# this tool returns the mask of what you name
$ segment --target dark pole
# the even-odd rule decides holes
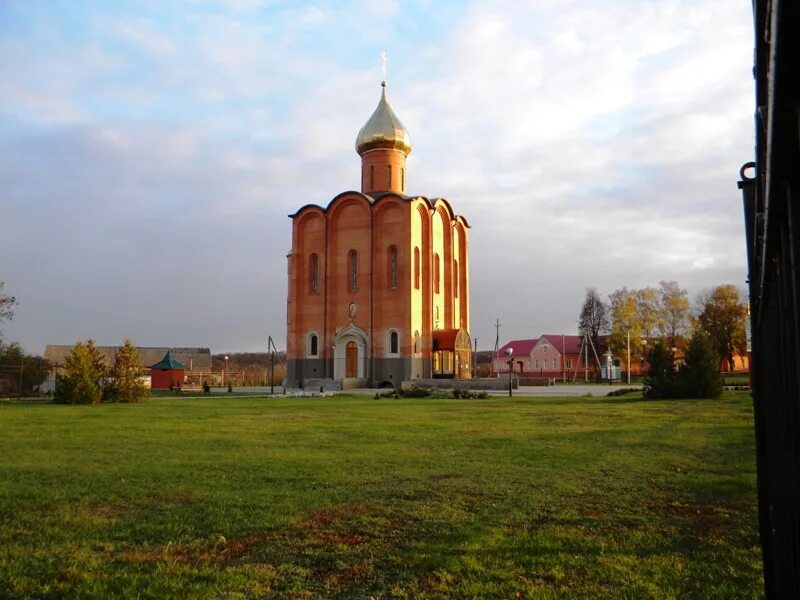
[[[512,397],[512,387],[513,365],[513,359],[512,359],[508,361],[509,369],[509,397]]]
[[[475,379],[477,375],[477,347],[478,341],[477,337],[475,338],[474,339],[474,346],[472,371],[473,373],[472,377]]]
[[[273,394],[274,392],[274,344],[270,335],[268,338],[268,348],[270,351],[270,386],[271,390],[270,393]]]

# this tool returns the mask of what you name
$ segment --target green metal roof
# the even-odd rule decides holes
[[[185,369],[185,366],[173,358],[171,350],[166,353],[163,359],[159,362],[151,366],[152,369],[162,369],[166,370],[171,369]]]

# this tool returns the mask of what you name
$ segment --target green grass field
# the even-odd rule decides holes
[[[752,410],[748,393],[730,392],[719,401],[643,401],[637,398],[442,400],[375,400],[365,397],[294,399],[159,398],[140,405],[61,406],[40,404],[0,404],[0,597],[93,598],[520,598],[545,597],[674,598],[747,598],[761,596],[761,567],[758,543]]]

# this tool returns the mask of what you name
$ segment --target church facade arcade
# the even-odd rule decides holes
[[[356,148],[362,162],[361,192],[350,191],[339,194],[324,207],[312,204],[303,206],[293,215],[292,247],[288,260],[287,349],[287,386],[302,387],[310,381],[330,379],[353,385],[398,385],[401,381],[437,377],[466,378],[470,377],[468,242],[468,224],[445,199],[407,195],[406,159],[411,150],[409,135],[390,107],[384,84],[378,107],[358,134]]]

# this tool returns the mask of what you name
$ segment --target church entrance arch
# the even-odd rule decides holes
[[[363,379],[368,377],[367,359],[368,353],[368,338],[366,332],[351,323],[347,326],[337,331],[334,340],[334,379],[356,378]]]
[[[356,342],[351,341],[346,344],[345,377],[349,378],[353,378],[357,377],[358,355],[358,350]]]

